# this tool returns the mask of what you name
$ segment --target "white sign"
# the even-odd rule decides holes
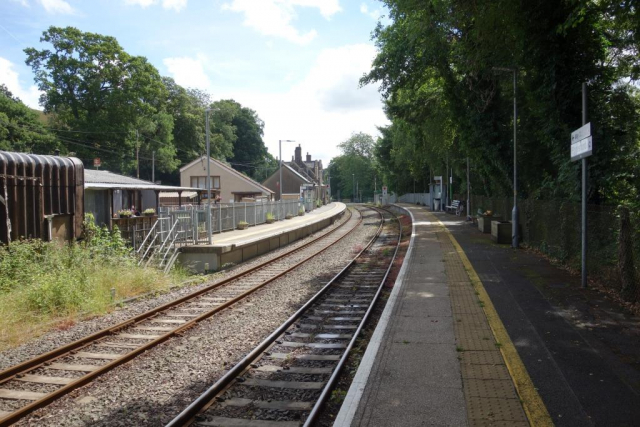
[[[590,156],[592,153],[592,149],[593,145],[591,133],[591,123],[587,123],[587,124],[578,129],[571,134],[571,151],[570,156],[572,162]]]
[[[388,190],[387,186],[383,186],[382,188],[382,192],[383,196],[386,196],[387,194],[387,190]]]
[[[574,161],[590,156],[592,153],[592,137],[590,136],[586,138],[575,143],[571,145],[571,160]]]
[[[591,123],[588,123],[583,126],[575,131],[571,133],[571,144],[577,143],[578,142],[590,136],[591,136]]]

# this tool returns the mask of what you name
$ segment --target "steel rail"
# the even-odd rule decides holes
[[[359,259],[363,253],[369,249],[381,234],[385,220],[379,210],[371,208],[381,216],[381,222],[376,233],[364,248],[338,273],[301,307],[239,362],[171,421],[165,427],[179,427],[187,425],[204,409],[208,407],[215,398],[221,394],[253,363],[271,347],[280,336],[284,333],[299,319],[330,289],[334,282],[341,278],[353,265]],[[389,272],[389,267],[375,297],[377,298]],[[357,336],[355,333],[353,339],[348,349],[350,349]],[[397,253],[397,247],[393,258],[390,263],[391,267]],[[375,298],[370,307],[375,303]],[[370,311],[367,312],[367,318]],[[361,330],[360,326],[357,331]]]
[[[286,252],[238,274],[215,283],[202,289],[131,318],[125,321],[82,338],[78,340],[6,369],[0,373],[0,384],[5,383],[28,371],[47,366],[51,361],[74,353],[83,348],[94,344],[104,338],[149,319],[158,314],[190,300],[197,298],[224,285],[234,282],[309,246],[334,233],[346,225],[354,215],[349,209],[349,217],[337,227],[300,246]],[[353,227],[336,241],[298,262],[276,275],[269,278],[248,290],[149,342],[145,343],[125,354],[120,358],[103,365],[79,378],[55,391],[48,393],[42,398],[11,412],[0,419],[0,427],[8,426],[35,410],[47,405],[73,390],[90,382],[97,377],[134,358],[145,351],[194,326],[201,321],[225,309],[280,277],[295,269],[312,258],[322,253],[345,238],[362,223],[362,216]]]
[[[338,380],[341,372],[356,341],[369,318],[386,282],[388,276],[392,268],[398,252],[402,238],[402,225],[396,215],[392,211],[385,210],[393,215],[394,219],[398,222],[399,232],[395,251],[383,278],[367,310],[347,347],[344,352],[327,383],[323,389],[319,398],[305,421],[303,427],[310,427],[317,420],[322,408]]]

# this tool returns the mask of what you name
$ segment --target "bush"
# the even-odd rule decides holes
[[[275,219],[274,215],[272,213],[268,212],[266,214],[266,220],[269,221],[274,221]]]
[[[173,272],[168,277],[157,269],[139,267],[135,258],[125,244],[116,227],[111,233],[106,227],[98,228],[89,213],[85,218],[81,242],[62,244],[58,242],[44,242],[38,239],[15,241],[6,246],[0,246],[0,347],[19,343],[51,326],[51,321],[66,320],[76,317],[80,313],[103,313],[112,308],[111,289],[115,290],[118,299],[135,296],[148,291],[166,289],[174,282],[184,279],[182,271]]]

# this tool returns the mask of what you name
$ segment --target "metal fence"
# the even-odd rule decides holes
[[[399,197],[398,196],[398,201],[404,203],[408,203],[415,204],[420,203],[421,205],[430,206],[431,204],[431,200],[430,193],[406,193]]]
[[[624,292],[625,286],[632,286],[635,297],[629,299],[640,299],[640,216],[638,212],[630,212],[628,208],[597,205],[587,205],[587,229],[588,237],[587,266],[589,276],[599,279],[610,288]],[[521,238],[524,244],[539,250],[571,268],[579,269],[581,261],[581,204],[560,200],[527,200],[518,200],[520,216]],[[471,196],[473,212],[490,210],[506,219],[510,219],[513,202],[512,198],[494,198],[479,196]],[[456,196],[461,201],[467,196]]]
[[[243,222],[250,226],[266,223],[268,215],[275,221],[283,220],[288,216],[298,216],[301,208],[307,212],[313,210],[316,205],[316,200],[310,200],[303,202],[296,200],[285,200],[276,202],[242,202],[230,204],[215,204],[211,205],[212,233],[218,233],[238,229],[239,224]],[[189,243],[207,243],[207,218],[208,206],[203,206],[169,207],[159,208],[159,218],[169,218],[169,223],[173,224],[178,220],[178,230],[182,232]]]

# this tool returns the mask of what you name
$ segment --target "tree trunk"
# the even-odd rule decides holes
[[[624,300],[632,303],[638,300],[640,288],[634,264],[632,235],[629,211],[627,207],[619,207],[620,217],[620,227],[618,253],[618,267],[621,280],[621,295]]]

